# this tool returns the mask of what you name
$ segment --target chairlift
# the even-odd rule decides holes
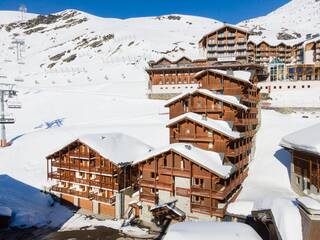
[[[20,101],[16,100],[12,100],[8,99],[6,102],[8,108],[11,109],[21,109],[22,107],[22,105]]]
[[[0,124],[13,124],[15,123],[15,119],[12,114],[7,114],[9,115],[0,116]]]
[[[13,80],[16,82],[24,82],[24,79],[20,77],[17,77]]]

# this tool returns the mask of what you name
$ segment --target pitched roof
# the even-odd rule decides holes
[[[240,137],[240,133],[232,130],[232,129],[228,123],[228,122],[220,120],[215,120],[208,118],[204,119],[202,115],[193,113],[192,112],[188,112],[188,113],[183,114],[170,120],[169,121],[167,126],[170,126],[185,119],[187,119],[191,121],[193,121],[208,128],[216,131],[220,133],[233,139],[241,138]]]
[[[164,147],[159,148],[149,152],[143,156],[133,161],[133,164],[137,164],[145,161],[153,157],[166,152],[172,151],[186,158],[204,168],[214,173],[223,178],[227,178],[233,173],[235,169],[233,165],[223,165],[223,159],[224,155],[211,151],[204,150],[196,147],[190,144],[182,143],[175,143]]]
[[[222,29],[226,27],[232,28],[245,33],[250,33],[245,29],[235,25],[224,23],[224,24],[219,27],[218,27],[214,30],[205,35],[200,39],[199,43],[203,41],[203,39],[204,39],[208,36],[209,36]]]
[[[252,84],[250,81],[250,80],[252,76],[251,72],[247,71],[243,71],[239,70],[235,71],[232,71],[232,75],[227,73],[228,72],[223,70],[217,69],[206,69],[208,70],[203,70],[197,73],[192,77],[197,78],[205,73],[209,72],[222,75],[223,76],[229,77],[236,80],[252,85]]]
[[[120,133],[109,133],[105,134],[89,134],[80,136],[77,140],[86,145],[98,153],[103,157],[107,159],[116,164],[131,162],[133,158],[134,159],[148,152],[154,148],[133,137]]]
[[[320,123],[317,124],[309,127],[308,127],[290,134],[282,138],[280,144],[283,147],[291,149],[303,151],[311,153],[318,155],[320,155],[320,140],[319,136],[320,128]]]
[[[165,105],[167,107],[173,103],[174,103],[185,97],[193,95],[197,93],[202,94],[211,98],[219,100],[223,102],[228,103],[242,109],[247,110],[248,110],[248,107],[240,103],[238,99],[236,98],[237,97],[220,94],[215,93],[207,89],[197,89],[189,91],[180,94],[168,100]]]

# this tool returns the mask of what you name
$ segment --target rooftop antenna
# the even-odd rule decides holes
[[[14,124],[15,122],[15,120],[13,116],[9,114],[6,114],[5,109],[5,103],[7,98],[11,98],[17,95],[17,91],[13,89],[15,85],[14,84],[10,84],[0,83],[0,122],[1,128],[0,143],[0,147],[4,147],[8,146],[8,144],[6,138],[6,124]]]
[[[24,16],[27,11],[27,8],[25,4],[21,4],[19,7],[19,10],[21,14],[21,21],[24,21]]]

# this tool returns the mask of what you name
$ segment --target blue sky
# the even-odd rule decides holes
[[[44,14],[61,11],[65,9],[78,9],[96,15],[104,17],[109,17],[124,18],[146,16],[156,16],[165,14],[176,13],[207,17],[231,23],[236,23],[242,20],[259,16],[264,15],[290,1],[288,0],[147,0],[64,0],[0,0],[0,10],[17,10],[21,2],[22,3],[26,4],[29,12]]]

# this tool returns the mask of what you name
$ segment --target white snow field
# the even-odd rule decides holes
[[[257,35],[250,38],[255,41],[267,40],[271,44],[276,45],[280,43],[281,41],[286,42],[285,37],[279,39],[278,34],[282,33],[283,35],[288,34],[288,37],[293,38],[289,42],[294,43],[299,42],[305,39],[307,34],[315,34],[319,33],[320,23],[320,1],[316,0],[290,0],[287,4],[264,16],[259,17],[243,21],[238,24],[239,26],[247,28],[248,30],[252,30],[259,35]]]

